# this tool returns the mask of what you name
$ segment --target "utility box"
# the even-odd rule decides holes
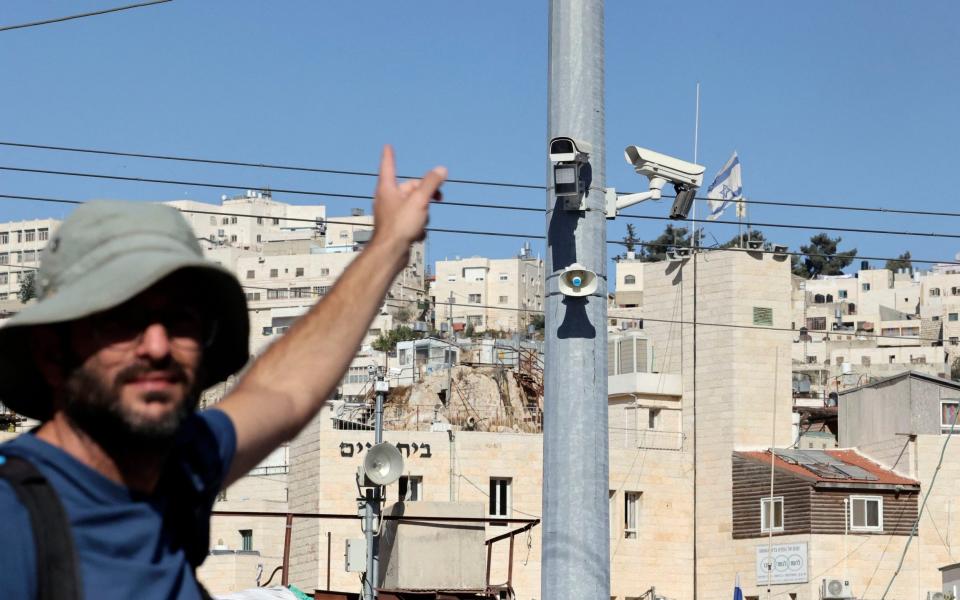
[[[418,521],[417,517],[485,518],[484,505],[480,503],[417,502],[397,502],[386,507],[383,514],[387,516],[402,516],[403,520],[388,519],[383,522],[379,551],[380,560],[378,588],[382,589],[415,591],[419,590],[472,591],[484,590],[486,586],[486,571],[485,524],[481,522],[431,521]]]
[[[366,572],[367,548],[366,540],[363,537],[358,539],[347,539],[345,547],[345,570],[348,572]]]

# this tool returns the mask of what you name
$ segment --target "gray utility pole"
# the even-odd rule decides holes
[[[555,195],[552,165],[548,165],[546,210],[547,246],[546,256],[544,446],[541,598],[552,600],[609,600],[610,594],[607,403],[606,217],[604,195],[604,4],[602,0],[550,0],[550,15],[548,84],[549,90],[548,138],[566,136],[586,141],[591,147],[584,183],[588,185],[585,211],[567,211]],[[559,293],[558,275],[575,262],[596,273],[598,286],[593,295],[570,298]]]
[[[379,572],[379,536],[383,491],[384,486],[376,485],[365,489],[365,494],[363,512],[363,529],[366,541],[367,565],[362,587],[362,600],[373,600],[377,597],[376,588]],[[389,389],[389,384],[384,379],[385,372],[374,367],[370,367],[375,390],[375,445],[383,442],[383,409],[385,394]]]

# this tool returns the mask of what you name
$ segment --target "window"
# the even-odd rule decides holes
[[[267,292],[267,299],[283,299],[288,297],[288,289],[268,289]]]
[[[280,221],[280,219],[278,218],[273,218],[272,221],[273,225],[279,225]]]
[[[817,330],[821,331],[826,329],[826,317],[811,317],[807,319],[807,330]]]
[[[258,225],[262,225],[263,223],[263,217],[257,217],[257,223]]]
[[[8,253],[0,253],[0,265],[4,264],[8,264],[9,258]]]
[[[659,430],[661,413],[661,409],[655,408],[649,408],[648,411],[648,429],[653,430]]]
[[[511,496],[512,478],[490,478],[489,487],[489,515],[495,517],[501,517],[508,518],[511,514]]]
[[[626,275],[624,278],[624,284],[629,285],[635,284],[636,282],[636,277],[633,275]]]
[[[269,326],[266,326],[262,328],[262,335],[265,336],[269,336],[273,334],[273,328]]]
[[[422,500],[422,476],[401,476],[398,481],[398,501],[418,501]]]
[[[508,302],[508,296],[499,296],[498,303],[501,304],[507,304]]]
[[[871,288],[870,283],[862,283],[861,286],[862,291],[870,291]]]
[[[958,313],[949,313],[948,316],[948,321],[949,321],[953,322],[958,321]]]
[[[258,292],[248,292],[244,295],[246,295],[246,299],[249,301],[259,301],[261,298],[261,294]]]
[[[850,531],[883,531],[882,508],[882,497],[876,496],[850,496]]]
[[[249,279],[254,279],[255,277],[255,271],[253,270],[247,270],[246,273],[246,278]]]
[[[16,232],[17,243],[22,243],[23,241],[23,232],[24,231],[20,230]]]
[[[347,239],[349,236],[349,232],[345,230],[341,230],[339,233],[339,237],[342,239]]]
[[[297,267],[295,271],[295,275],[296,277],[300,277],[304,276],[304,268],[302,267]]]
[[[9,242],[9,233],[7,232],[0,232],[0,244],[8,244]]]
[[[0,284],[8,284],[8,273],[0,273]]]
[[[641,492],[625,492],[624,499],[624,537],[627,539],[636,539],[638,535],[638,515],[641,496]]]
[[[846,299],[848,296],[847,290],[841,290],[838,290],[838,298],[841,299]]]
[[[508,274],[506,273],[500,273],[498,277],[499,281],[508,281]]]
[[[236,216],[231,216],[230,224],[235,224],[238,222]]]
[[[28,250],[23,252],[23,262],[28,263],[35,262],[36,258],[36,251],[32,250]]]
[[[783,521],[784,515],[783,496],[779,497],[769,497],[761,498],[761,532],[775,532],[784,530],[784,526]]]
[[[949,433],[957,417],[958,407],[960,405],[960,401],[955,400],[941,401],[941,429],[942,433]]]
[[[475,326],[482,326],[483,322],[483,315],[468,315],[466,318],[466,324]]]
[[[861,364],[864,366],[871,366],[871,357],[867,355],[863,355],[862,357],[861,355]]]
[[[330,286],[314,286],[313,291],[314,295],[323,296],[329,292]]]
[[[474,303],[478,304],[481,303],[481,294],[469,294],[468,297],[468,302],[470,303]]]
[[[256,242],[260,243],[262,241],[262,237],[261,234],[257,234],[256,238]]]
[[[253,531],[248,529],[246,530],[239,530],[241,537],[241,551],[249,552],[253,550]]]
[[[932,288],[929,290],[929,294],[931,297],[935,297],[940,296],[940,289],[938,288]]]
[[[321,276],[329,276],[330,271],[329,268],[321,268],[320,273]]]
[[[31,242],[35,241],[36,237],[36,233],[35,230],[28,230],[26,231],[25,232],[25,241],[27,242]]]
[[[955,336],[951,336],[949,339],[949,343],[952,345],[958,345],[958,342],[960,342],[960,338],[959,338]]]
[[[310,297],[311,293],[310,287],[294,287],[290,289],[290,297],[295,298],[301,298]]]
[[[753,307],[753,324],[760,326],[773,326],[773,319],[772,308],[764,307]]]
[[[231,242],[237,242],[238,240],[238,236],[236,235],[231,235]]]
[[[278,269],[270,269],[269,276],[272,278],[277,278],[278,276]]]
[[[229,217],[222,217],[221,222],[223,225],[229,224]]]

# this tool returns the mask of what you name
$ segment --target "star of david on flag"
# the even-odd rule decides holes
[[[732,156],[722,168],[709,188],[707,193],[709,213],[708,220],[716,220],[732,202],[742,200],[742,189],[740,161],[735,151]]]

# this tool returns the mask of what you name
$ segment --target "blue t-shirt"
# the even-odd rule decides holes
[[[45,475],[58,493],[72,527],[85,599],[193,600],[201,598],[193,572],[183,550],[172,540],[179,534],[189,535],[194,532],[175,532],[164,526],[163,513],[170,499],[184,490],[157,489],[152,495],[137,493],[108,479],[61,450],[28,433],[0,446],[0,454],[15,455],[28,459]],[[187,476],[179,479],[193,487],[204,522],[208,522],[210,511],[231,463],[236,447],[236,435],[231,419],[221,411],[212,409],[195,414],[185,424],[168,466],[181,467]],[[35,546],[28,513],[6,481],[0,480],[0,570],[5,574],[0,595],[7,600],[35,600],[37,585]]]

